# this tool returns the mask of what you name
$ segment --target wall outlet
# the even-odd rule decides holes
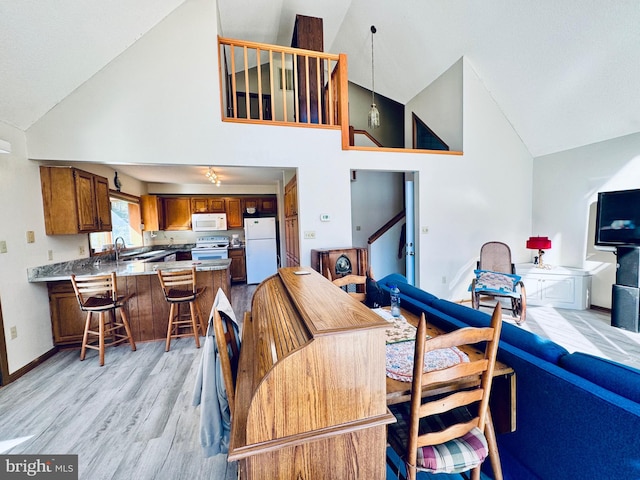
[[[6,241],[2,240],[1,242],[0,240],[0,253],[7,253],[7,245]]]
[[[442,279],[442,284],[446,284],[447,283],[447,279],[446,276],[443,276]]]
[[[26,234],[27,243],[34,243],[35,241],[35,235],[34,231],[27,231]]]
[[[314,231],[305,231],[304,234],[304,238],[307,239],[315,239],[316,237],[316,232]]]
[[[53,250],[48,250],[48,259],[49,261],[53,260]]]
[[[17,328],[16,326],[12,326],[10,329],[10,339],[12,340],[16,338],[17,338]]]
[[[84,255],[86,254],[86,250],[84,245],[80,245],[79,248],[79,253],[80,255]]]
[[[330,214],[325,214],[327,213],[320,215],[320,220],[323,222],[328,222],[332,219],[331,218]]]
[[[427,228],[429,227],[423,226],[421,229],[421,233],[424,234],[428,234],[429,229]]]

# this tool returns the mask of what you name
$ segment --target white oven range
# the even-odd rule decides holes
[[[192,260],[197,261],[203,260],[226,259],[228,258],[229,237],[225,236],[208,236],[204,237],[201,237],[196,240],[196,246],[191,250]]]

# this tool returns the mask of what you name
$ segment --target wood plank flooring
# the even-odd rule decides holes
[[[79,478],[95,480],[148,479],[199,479],[224,480],[237,478],[237,464],[227,462],[226,454],[205,458],[202,454],[199,442],[200,408],[192,406],[193,388],[202,350],[196,348],[193,338],[181,338],[173,341],[169,352],[164,352],[164,341],[138,343],[136,353],[126,344],[106,350],[105,367],[98,367],[97,352],[89,350],[85,361],[79,361],[79,350],[61,351],[32,371],[0,390],[0,454],[78,454]],[[231,298],[239,322],[248,308],[255,285],[234,287]]]

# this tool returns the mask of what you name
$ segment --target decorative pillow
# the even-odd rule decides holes
[[[492,292],[501,295],[509,295],[514,293],[516,289],[516,286],[521,279],[519,275],[502,273],[483,270],[474,270],[476,277],[475,291]]]

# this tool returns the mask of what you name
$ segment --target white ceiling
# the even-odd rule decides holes
[[[640,0],[482,0],[404,0],[398,3],[385,0],[218,0],[222,36],[290,46],[295,14],[323,17],[325,51],[348,54],[350,80],[369,89],[371,84],[371,24],[378,28],[375,38],[376,92],[402,103],[410,100],[464,54],[534,157],[556,152],[640,131]],[[0,121],[25,130],[186,0],[0,0]]]

